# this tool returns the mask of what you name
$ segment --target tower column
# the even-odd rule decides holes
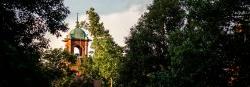
[[[85,56],[88,56],[88,41],[85,41]]]

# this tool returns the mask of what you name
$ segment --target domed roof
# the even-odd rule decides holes
[[[80,28],[80,25],[78,21],[78,13],[77,15],[77,19],[75,28],[72,30],[70,32],[67,36],[63,41],[65,42],[69,40],[69,39],[73,40],[71,39],[76,40],[88,40],[89,42],[89,40],[86,33]]]
[[[70,33],[69,38],[72,39],[80,39],[83,40],[81,39],[86,40],[88,39],[87,35],[81,28],[77,27],[76,28],[70,31]]]

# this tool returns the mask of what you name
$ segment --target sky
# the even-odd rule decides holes
[[[64,42],[62,41],[66,36],[70,30],[74,28],[77,17],[77,13],[79,13],[79,21],[87,20],[86,19],[86,11],[91,7],[95,8],[96,12],[100,15],[101,20],[104,24],[105,29],[109,30],[111,32],[109,32],[112,36],[117,44],[121,46],[125,46],[125,37],[129,37],[130,28],[136,24],[141,15],[145,12],[148,5],[150,5],[152,0],[65,0],[64,2],[65,6],[67,6],[70,11],[70,13],[64,22],[69,24],[69,31],[65,32],[62,32],[62,36],[58,38],[52,35],[48,34],[45,36],[51,41],[50,44],[51,48],[64,48]],[[83,30],[87,33],[89,32],[85,30]]]

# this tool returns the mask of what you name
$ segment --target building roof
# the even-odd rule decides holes
[[[67,36],[63,41],[74,40],[88,40],[89,41],[88,37],[87,36],[87,35],[82,28],[81,29],[78,21],[78,13],[77,15],[77,19],[75,28],[72,30],[70,32]]]
[[[81,29],[82,28],[77,27],[76,28],[70,31],[69,36],[68,38],[71,39],[77,39],[84,40],[88,40],[87,34]]]

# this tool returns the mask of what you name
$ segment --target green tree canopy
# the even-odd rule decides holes
[[[92,58],[93,64],[92,66],[95,72],[95,73],[99,74],[96,76],[101,76],[94,79],[102,78],[105,80],[110,80],[111,82],[110,84],[112,85],[112,80],[114,79],[114,83],[115,82],[118,76],[118,72],[120,61],[122,57],[122,53],[123,51],[121,47],[116,44],[113,40],[107,29],[106,31],[102,23],[100,22],[100,18],[98,14],[94,11],[94,8],[89,8],[91,9],[87,11],[87,13],[89,20],[88,28],[87,28],[90,32],[91,36],[93,37],[93,41],[91,47],[93,50],[94,48],[94,53]]]
[[[143,14],[139,21],[137,25],[131,28],[131,34],[127,39],[126,43],[127,45],[125,51],[126,49],[126,59],[124,67],[122,72],[121,73],[121,81],[120,81],[125,87],[130,86],[140,87],[151,86],[161,86],[159,85],[153,85],[156,84],[160,84],[161,81],[158,79],[152,79],[154,74],[160,73],[166,71],[164,70],[169,70],[168,66],[170,65],[170,59],[168,53],[168,33],[175,30],[176,29],[180,29],[183,24],[183,22],[184,10],[182,9],[178,0],[154,0],[152,5],[148,7],[149,11]]]
[[[187,19],[188,21],[186,28],[182,31],[177,34],[182,35],[183,41],[179,42],[183,45],[174,45],[177,43],[172,43],[173,57],[176,57],[182,61],[181,65],[182,69],[181,73],[179,77],[185,78],[185,80],[181,80],[184,86],[186,84],[191,84],[198,87],[203,86],[247,86],[250,84],[247,84],[249,78],[247,73],[249,72],[248,65],[249,60],[247,59],[249,51],[247,50],[249,46],[248,43],[248,34],[249,22],[249,1],[245,0],[240,1],[234,0],[212,0],[208,1],[200,0],[187,0],[185,1],[187,9],[189,12]],[[173,37],[176,37],[176,33]],[[174,40],[178,40],[178,36],[177,38]],[[181,49],[175,49],[179,47]],[[226,70],[230,68],[230,71]]]
[[[67,30],[64,23],[62,22],[66,17],[69,11],[63,4],[63,0],[21,0],[23,1],[17,0],[0,0],[0,28],[1,26],[0,35],[0,53],[1,51],[0,58],[0,67],[1,71],[0,78],[1,76],[0,83],[1,87],[19,86],[30,87],[48,87],[50,83],[50,79],[54,79],[48,76],[42,71],[38,65],[40,56],[40,51],[48,46],[48,40],[44,38],[45,32],[49,32],[55,35],[60,36],[59,31],[63,31]]]
[[[71,54],[60,48],[61,49],[57,49],[57,48],[55,49],[50,49],[43,52],[42,51],[41,61],[42,59],[41,63],[43,70],[47,71],[49,76],[54,78],[56,79],[52,81],[52,87],[68,87],[72,85],[74,81],[72,80],[77,76],[73,75],[76,73],[70,70],[70,66],[74,65],[76,61],[76,56]]]
[[[201,87],[208,86],[214,87],[237,86],[249,86],[249,58],[249,31],[250,25],[249,10],[249,1],[245,0],[154,0],[152,5],[148,7],[148,11],[141,17],[137,25],[131,28],[131,36],[127,38],[126,59],[124,69],[121,74],[121,83],[125,86],[136,86],[140,87],[144,86],[168,86],[172,87],[175,86],[182,87],[188,86]]]

